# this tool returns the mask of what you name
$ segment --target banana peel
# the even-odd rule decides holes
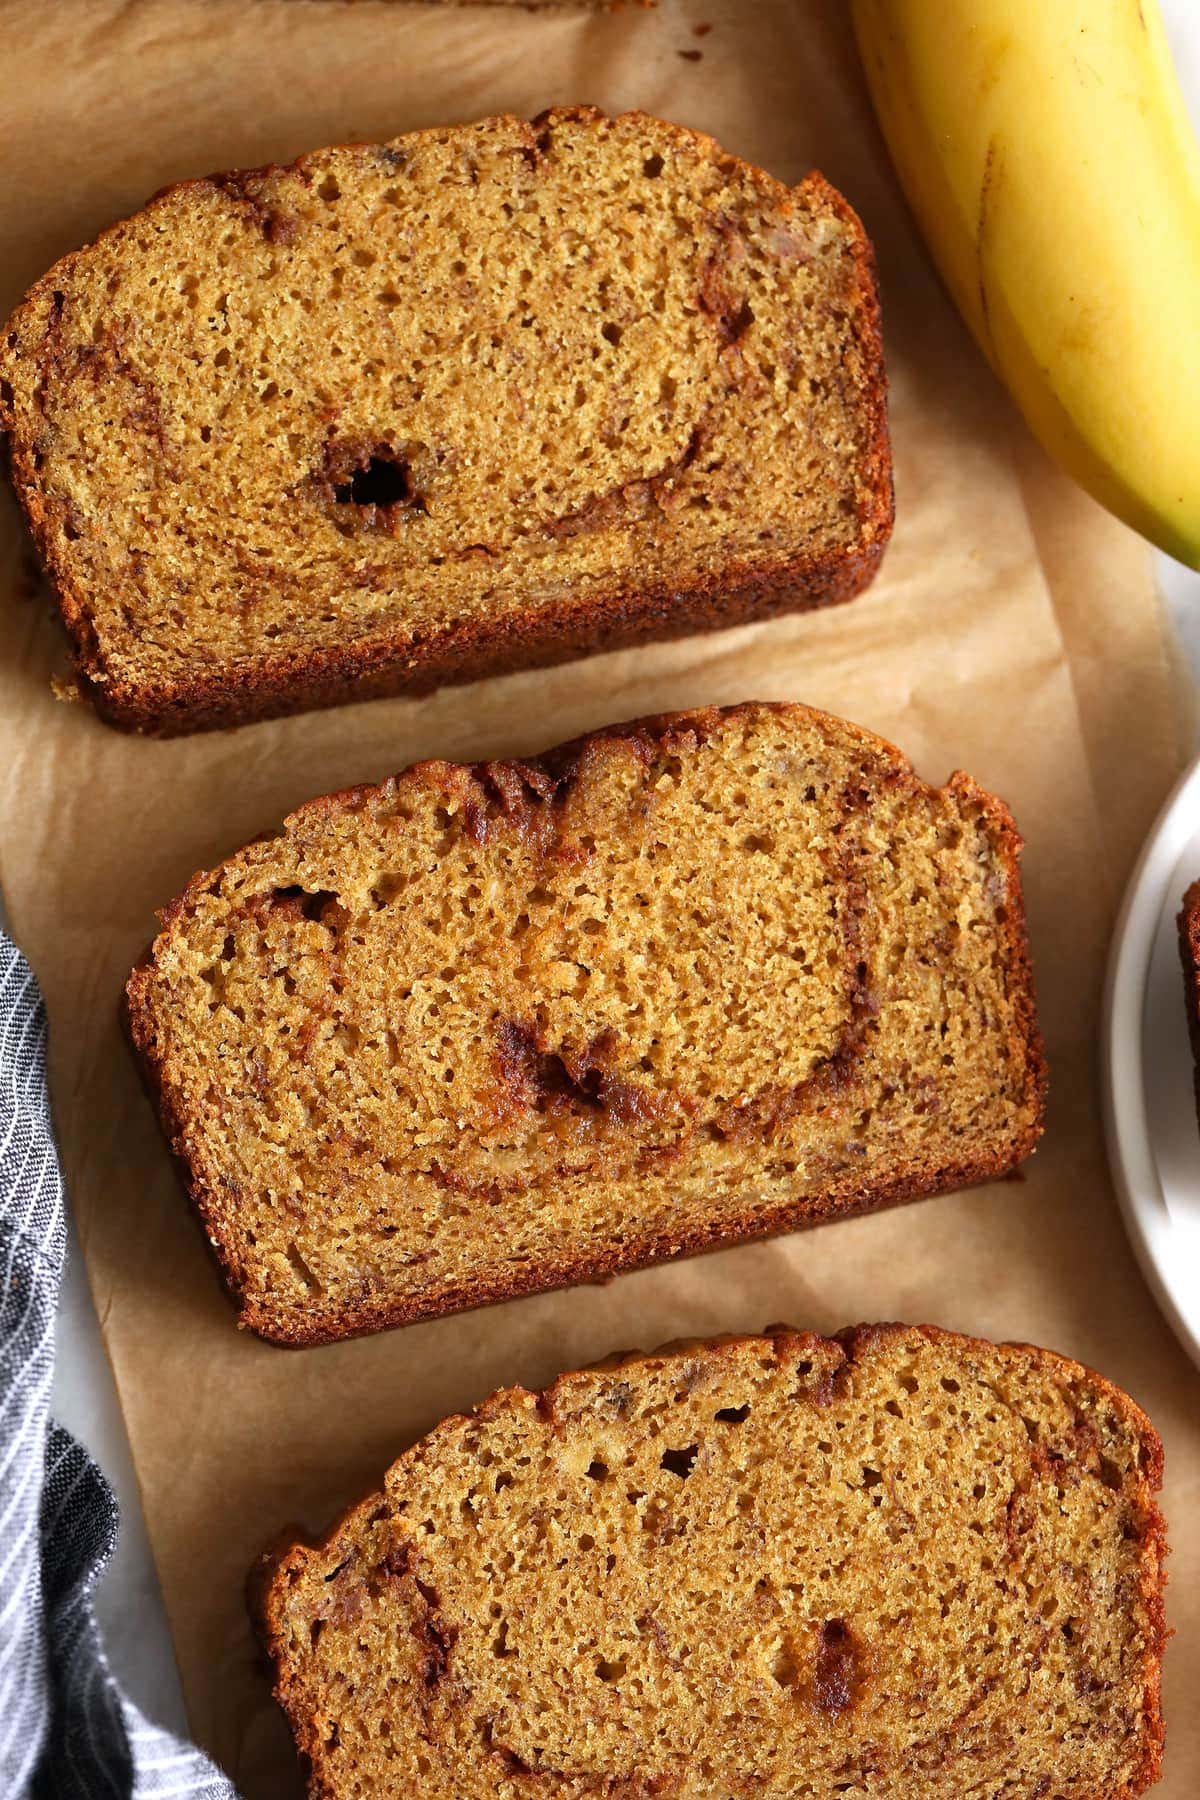
[[[981,347],[1044,447],[1095,497],[1158,546],[1193,567],[1200,567],[1200,148],[1190,125],[1156,0],[852,0],[853,19],[871,95],[903,187],[943,278]]]

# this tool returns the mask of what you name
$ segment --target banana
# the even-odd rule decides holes
[[[903,186],[944,279],[980,345],[1043,445],[1097,499],[1171,555],[1200,568],[1200,153],[1176,78],[1157,0],[852,0],[853,19],[872,97]]]

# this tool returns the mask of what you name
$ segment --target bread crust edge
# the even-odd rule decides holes
[[[1194,1063],[1193,1081],[1198,1121],[1200,1125],[1200,879],[1187,888],[1177,920],[1179,950],[1184,980],[1184,999],[1188,1031]]]

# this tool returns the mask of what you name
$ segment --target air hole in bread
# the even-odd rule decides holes
[[[319,497],[336,508],[334,524],[343,535],[353,535],[360,527],[376,528],[394,536],[404,518],[427,515],[426,489],[436,470],[436,460],[424,443],[366,439],[335,439],[327,441],[313,479]]]
[[[320,1295],[323,1287],[293,1241],[287,1248],[287,1259],[295,1275],[311,1294]]]
[[[357,506],[388,507],[407,503],[414,499],[409,466],[404,460],[372,456],[363,468],[355,470],[347,482],[336,484],[334,490],[335,499],[342,504],[350,503]]]
[[[684,1479],[690,1475],[698,1453],[698,1444],[692,1444],[684,1448],[666,1450],[660,1460],[662,1468]]]
[[[309,891],[300,886],[288,886],[274,889],[269,897],[273,906],[293,908],[298,915],[311,922],[322,923],[328,906],[337,901],[337,894],[328,890]]]
[[[1104,1485],[1113,1491],[1120,1491],[1124,1483],[1124,1476],[1120,1467],[1113,1459],[1102,1455],[1099,1460],[1099,1476]]]

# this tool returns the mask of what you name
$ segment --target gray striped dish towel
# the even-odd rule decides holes
[[[56,1313],[67,1243],[64,1195],[46,1085],[46,1016],[32,971],[10,940],[0,932],[0,1257],[6,1272],[0,1296],[0,1800],[237,1800],[233,1787],[202,1753],[149,1722],[121,1693],[106,1661],[93,1609],[92,1594],[115,1543],[119,1515],[111,1488],[85,1449],[48,1418]]]

